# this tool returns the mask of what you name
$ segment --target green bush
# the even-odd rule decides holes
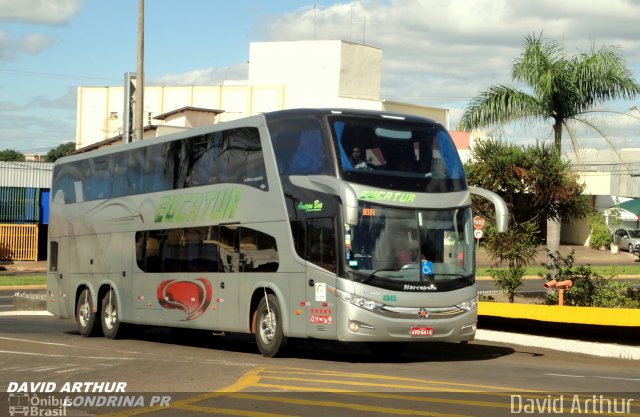
[[[494,285],[506,293],[508,297],[509,302],[513,303],[515,298],[515,294],[518,288],[520,288],[523,284],[523,279],[526,268],[522,266],[511,266],[507,269],[491,269],[490,272],[491,276],[494,281]]]
[[[610,246],[612,242],[612,234],[607,225],[604,215],[599,212],[595,212],[588,215],[587,218],[591,230],[591,234],[589,243],[590,247],[597,249]]]
[[[570,290],[564,290],[564,304],[570,306],[583,306],[629,308],[640,308],[640,292],[633,289],[634,285],[638,285],[638,282],[625,282],[613,280],[611,276],[605,277],[593,271],[590,265],[574,267],[574,250],[568,256],[562,256],[557,251],[552,253],[548,251],[549,264],[542,264],[548,272],[538,275],[549,281],[554,278],[558,281],[571,280],[573,285]],[[547,295],[547,304],[558,305],[558,291],[549,291]]]
[[[631,308],[640,308],[640,296],[637,291],[633,291],[632,287],[634,283],[616,281],[611,279],[608,279],[601,283],[593,297],[593,305],[597,307],[608,307]]]

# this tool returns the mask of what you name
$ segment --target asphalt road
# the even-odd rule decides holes
[[[13,295],[16,291],[7,291],[3,290],[1,291],[0,292],[0,312],[5,311],[7,311],[13,309]]]
[[[128,339],[83,338],[79,335],[73,320],[62,320],[49,316],[0,316],[0,415],[19,400],[20,389],[26,389],[32,398],[34,389],[51,390],[37,394],[40,399],[48,398],[50,402],[38,407],[52,411],[58,398],[69,397],[72,402],[67,415],[143,415],[147,416],[249,415],[254,417],[400,415],[436,416],[497,416],[524,413],[527,405],[562,405],[568,415],[571,408],[612,404],[612,398],[620,399],[617,407],[630,406],[629,413],[640,414],[640,374],[634,361],[590,357],[539,349],[475,342],[467,344],[429,343],[411,346],[404,355],[373,356],[361,345],[316,341],[303,341],[284,358],[263,358],[250,338],[243,336],[214,336],[207,332],[190,332],[156,328],[135,328]],[[88,407],[82,402],[112,396],[142,398],[129,412],[113,401],[109,407]],[[165,406],[148,408],[152,400],[158,405],[164,397]],[[115,394],[104,391],[118,387],[125,391]],[[62,393],[74,389],[82,392]]]

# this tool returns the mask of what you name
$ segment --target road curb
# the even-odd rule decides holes
[[[616,344],[580,341],[564,339],[559,338],[511,333],[489,330],[478,329],[476,333],[476,340],[486,342],[512,344],[522,346],[539,348],[602,357],[633,360],[640,360],[640,347],[620,345]]]
[[[627,327],[640,327],[640,309],[614,308],[586,307],[528,304],[492,302],[478,302],[478,315],[514,319],[534,320],[551,324],[555,323]]]
[[[0,290],[22,291],[27,290],[46,290],[47,288],[48,287],[44,284],[40,284],[42,285],[16,285],[4,286],[0,286]]]
[[[46,298],[42,295],[36,294],[17,294],[13,296],[13,305],[16,310],[23,311],[41,311],[47,309],[47,302]]]

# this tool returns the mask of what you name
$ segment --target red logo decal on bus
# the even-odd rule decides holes
[[[172,309],[178,309],[184,311],[187,317],[182,320],[192,320],[202,315],[208,307],[212,298],[212,287],[209,281],[203,278],[200,278],[194,281],[173,280],[165,280],[157,287],[157,298],[159,303],[163,308]]]

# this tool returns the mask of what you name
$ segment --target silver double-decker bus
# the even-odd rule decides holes
[[[340,109],[297,109],[271,112],[151,139],[61,158],[54,166],[49,228],[48,311],[61,318],[75,317],[83,337],[100,333],[109,338],[118,338],[129,324],[138,324],[203,329],[221,333],[253,333],[261,354],[270,357],[280,353],[290,339],[307,338],[367,343],[372,351],[401,348],[405,342],[470,341],[475,337],[477,318],[477,294],[471,200],[471,191],[488,198],[495,204],[498,230],[506,229],[506,205],[496,194],[467,186],[461,161],[450,135],[442,125],[421,117],[381,112]]]

